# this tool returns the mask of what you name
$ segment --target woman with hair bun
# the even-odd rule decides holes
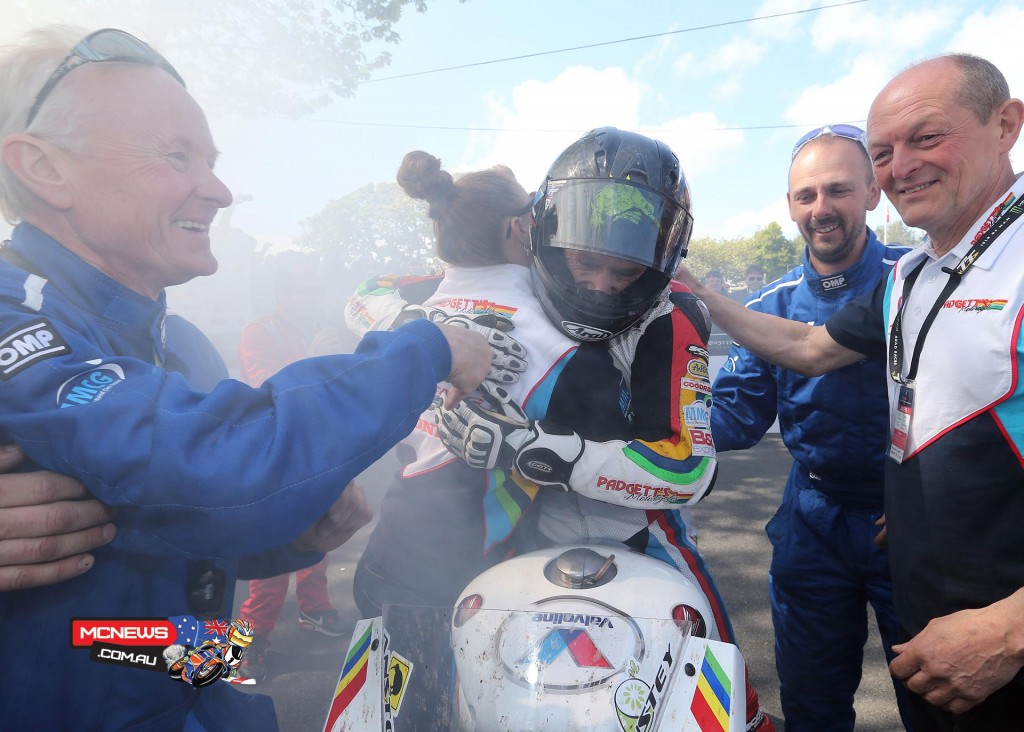
[[[570,357],[581,365],[588,357],[574,357],[578,344],[554,330],[532,292],[528,266],[532,199],[508,167],[500,166],[453,177],[435,156],[421,151],[407,153],[397,174],[398,182],[410,197],[427,201],[434,230],[437,255],[447,264],[443,276],[372,279],[361,286],[345,311],[349,327],[360,336],[370,330],[388,329],[411,318],[426,317],[436,321],[514,323],[516,338],[527,350],[525,369],[517,383],[506,386],[512,397],[532,409],[545,409],[547,400],[533,395],[552,385]],[[469,580],[516,551],[510,543],[517,535],[510,531],[532,502],[537,486],[516,486],[509,471],[488,471],[472,468],[449,451],[439,439],[434,414],[428,410],[398,449],[405,464],[396,483],[391,486],[381,502],[380,517],[357,568],[354,583],[355,602],[366,617],[378,616],[384,603],[451,607]],[[500,501],[510,495],[522,509],[514,521],[506,516],[487,518],[488,499]],[[620,379],[609,361],[604,367],[607,380],[616,385]],[[498,536],[493,521],[500,520],[506,526]]]
[[[456,182],[451,174],[441,168],[441,160],[423,151],[413,151],[406,155],[396,176],[398,182],[409,197],[426,201],[429,205],[428,215],[434,223],[437,255],[445,263],[462,267],[481,267],[504,264],[528,265],[530,196],[518,182],[509,167],[501,166],[464,174]]]

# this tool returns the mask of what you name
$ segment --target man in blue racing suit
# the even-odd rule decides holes
[[[899,626],[894,612],[887,552],[875,542],[883,509],[883,478],[888,418],[884,362],[868,359],[822,377],[808,378],[768,363],[734,343],[713,387],[712,431],[719,452],[749,448],[760,440],[778,417],[784,441],[794,459],[780,508],[765,529],[774,547],[769,582],[782,708],[788,730],[854,730],[853,699],[860,680],[867,625],[866,604],[873,606],[888,660]],[[871,289],[906,249],[883,246],[865,224],[865,212],[876,207],[880,195],[865,148],[863,130],[849,125],[833,125],[811,131],[795,145],[789,176],[788,200],[791,214],[807,244],[803,263],[750,297],[745,307],[802,322],[821,324],[845,303]],[[896,683],[897,698],[901,701],[906,690]]]
[[[67,29],[38,30],[30,42],[5,49],[0,66],[0,205],[8,219],[20,221],[0,259],[0,443],[15,442],[27,456],[27,469],[45,469],[70,475],[116,512],[117,537],[96,551],[94,569],[67,582],[0,594],[0,627],[5,661],[0,668],[0,730],[220,730],[277,728],[269,697],[241,694],[225,683],[198,690],[147,669],[92,663],[90,648],[71,646],[75,618],[130,623],[184,617],[218,620],[230,613],[236,578],[277,574],[313,564],[350,534],[345,510],[354,493],[343,486],[411,430],[444,378],[466,392],[476,388],[492,363],[486,340],[466,330],[418,322],[365,341],[358,354],[307,359],[287,367],[258,390],[231,380],[210,342],[192,325],[166,313],[164,288],[216,270],[209,234],[210,222],[232,195],[212,170],[217,153],[203,113],[168,62],[139,40],[114,28],[95,32],[76,43]],[[164,648],[177,642],[172,623],[139,635]]]

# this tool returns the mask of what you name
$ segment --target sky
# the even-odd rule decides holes
[[[913,0],[774,0],[709,3],[686,0],[467,0],[428,0],[427,13],[406,10],[395,28],[402,40],[387,47],[393,62],[350,97],[302,118],[218,114],[209,120],[222,155],[216,170],[235,194],[252,198],[236,208],[231,223],[263,242],[284,248],[301,232],[301,223],[332,201],[370,182],[392,181],[404,153],[419,148],[438,156],[453,173],[502,163],[512,168],[526,189],[534,191],[557,154],[590,128],[608,125],[637,131],[667,142],[679,156],[692,191],[696,236],[737,238],[777,220],[789,236],[797,235],[785,202],[790,151],[795,140],[811,128],[830,123],[864,123],[872,99],[885,83],[909,63],[948,51],[968,51],[991,59],[1007,76],[1012,94],[1024,97],[1024,69],[1014,51],[1024,24],[1024,2]],[[146,38],[146,29],[120,24],[115,2],[107,12],[94,2],[88,16],[71,18],[86,27],[121,26]],[[72,5],[54,0],[35,0],[31,20],[67,19]],[[24,14],[0,8],[0,41],[11,41],[25,28]],[[380,78],[531,54],[544,55],[396,79]],[[885,199],[867,221],[872,227],[885,222]],[[604,45],[557,53],[548,52],[592,44]]]

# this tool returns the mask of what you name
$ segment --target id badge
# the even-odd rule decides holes
[[[906,449],[912,415],[915,392],[914,382],[908,382],[900,385],[897,407],[893,416],[891,440],[889,450],[889,457],[898,463],[902,463]]]

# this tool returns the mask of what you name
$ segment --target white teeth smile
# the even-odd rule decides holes
[[[188,221],[177,221],[175,225],[186,230],[204,233],[208,233],[209,229],[209,225],[198,222]]]
[[[817,233],[824,234],[829,233],[834,230],[838,228],[837,223],[828,227],[818,227],[814,229]]]
[[[925,183],[920,185],[913,188],[906,189],[902,192],[905,194],[910,194],[921,190],[925,188],[931,184],[929,183]]]

